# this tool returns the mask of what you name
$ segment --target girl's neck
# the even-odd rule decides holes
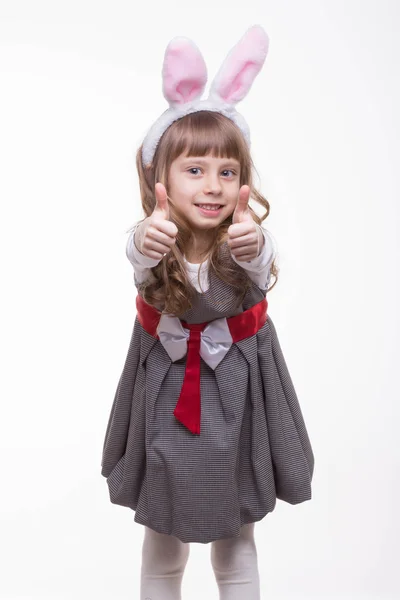
[[[209,235],[205,235],[201,237],[192,235],[191,245],[187,248],[185,253],[185,257],[187,261],[194,264],[198,264],[202,262],[211,248],[212,244],[212,239]]]
[[[199,264],[203,261],[206,256],[207,253],[203,253],[201,256],[200,254],[195,252],[190,251],[185,253],[185,259],[190,263],[195,264]]]

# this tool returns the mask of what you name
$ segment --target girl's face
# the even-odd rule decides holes
[[[181,155],[172,162],[168,178],[168,194],[172,203],[187,219],[190,223],[194,233],[214,228],[226,219],[235,210],[240,187],[240,163],[234,158],[219,158],[209,155],[198,157],[190,157]]]

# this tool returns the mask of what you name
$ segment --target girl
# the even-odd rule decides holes
[[[167,47],[163,68],[163,90],[170,107],[152,126],[136,156],[143,210],[146,217],[132,228],[126,253],[134,268],[137,314],[128,353],[113,402],[103,446],[102,475],[106,476],[111,502],[134,509],[136,522],[145,525],[141,575],[141,600],[180,600],[181,584],[191,542],[211,543],[211,561],[222,600],[260,600],[259,580],[253,524],[274,510],[277,498],[294,505],[310,499],[314,457],[298,401],[267,306],[266,295],[272,274],[277,282],[274,247],[269,233],[259,225],[269,215],[269,203],[253,188],[248,126],[234,105],[245,96],[267,55],[268,39],[262,27],[251,27],[228,55],[214,81],[207,100],[200,100],[207,79],[205,63],[197,47],[187,38],[174,38]],[[262,220],[249,205],[250,197],[266,209]]]

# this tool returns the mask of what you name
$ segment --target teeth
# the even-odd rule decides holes
[[[216,205],[208,205],[200,204],[199,207],[210,210],[218,210],[219,206],[220,205],[214,206]]]

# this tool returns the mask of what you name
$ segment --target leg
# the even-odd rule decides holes
[[[219,590],[220,600],[260,600],[260,587],[256,547],[254,537],[254,523],[242,525],[240,537],[223,539],[217,540],[211,543],[211,563]]]
[[[185,568],[189,555],[189,544],[182,543],[177,537],[159,533],[145,526],[145,530],[142,551],[141,579],[140,600],[181,600],[181,584]]]

